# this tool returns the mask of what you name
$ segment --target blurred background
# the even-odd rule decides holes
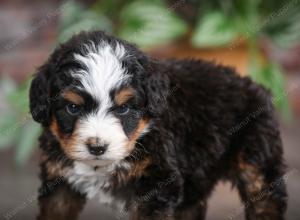
[[[280,121],[286,161],[288,168],[285,179],[288,186],[289,200],[287,220],[300,220],[300,160],[300,30],[300,0],[286,0],[282,1],[266,0],[110,0],[65,1],[53,0],[0,0],[0,7],[0,204],[0,219],[34,219],[37,213],[36,191],[39,185],[38,176],[38,156],[37,139],[41,131],[39,125],[34,122],[29,114],[28,103],[28,88],[35,69],[43,63],[58,44],[67,40],[74,34],[84,30],[101,29],[134,43],[150,54],[159,58],[175,57],[180,58],[202,58],[235,67],[240,74],[247,76],[270,89],[273,94],[273,102],[278,111],[278,120]],[[208,214],[207,218],[211,220],[222,219],[244,219],[243,207],[236,191],[227,183],[220,183],[216,188],[209,202]],[[80,219],[118,219],[117,212],[90,200]]]

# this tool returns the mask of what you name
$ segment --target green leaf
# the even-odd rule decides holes
[[[289,105],[288,99],[285,87],[285,80],[283,76],[283,74],[279,66],[273,63],[270,63],[260,69],[250,71],[252,79],[255,81],[264,86],[270,90],[273,96],[273,103],[277,109],[282,115],[285,119],[289,121],[291,119],[292,115]]]
[[[17,87],[15,82],[9,78],[4,78],[0,85],[2,91],[3,91],[6,104],[8,107],[3,109],[0,118],[0,149],[5,149],[11,146],[15,143],[18,138],[22,126],[23,119],[28,113],[28,108],[29,102],[28,97],[28,93],[30,82],[29,80]]]
[[[17,85],[16,84],[13,80],[13,79],[8,76],[3,76],[2,78],[1,76],[0,85],[1,91],[3,92],[4,96],[6,96],[11,93],[17,89]]]
[[[171,10],[167,9],[165,5],[156,2],[142,1],[135,1],[125,7],[121,13],[120,17],[123,22],[120,30],[118,34],[120,37],[144,47],[163,44],[171,41],[180,37],[187,31],[187,27],[185,23],[174,14]]]
[[[31,79],[27,80],[23,83],[23,84],[16,88],[16,90],[12,91],[7,95],[7,99],[14,109],[22,116],[19,117],[22,117],[29,112],[29,91],[31,80]]]
[[[227,17],[220,11],[217,11],[208,13],[201,18],[196,28],[191,40],[193,45],[197,47],[207,48],[212,47],[218,47],[227,45],[235,39],[236,39],[239,33],[237,29],[234,25],[234,21]]]
[[[16,137],[18,137],[19,129],[19,128],[18,118],[14,111],[10,112],[6,112],[1,115],[0,122],[0,150],[3,150],[11,146],[12,146],[15,141]]]
[[[29,157],[36,146],[36,142],[37,140],[41,130],[39,125],[32,120],[30,118],[25,124],[23,128],[22,129],[20,137],[16,146],[16,161],[18,165],[22,165]]]
[[[67,40],[73,36],[73,35],[78,33],[82,31],[99,30],[103,30],[109,32],[112,30],[112,25],[109,19],[108,19],[103,15],[95,12],[91,10],[86,9],[77,2],[75,1],[70,1],[65,3],[63,13],[61,17],[60,26],[60,33],[58,38],[59,42],[63,42]]]
[[[72,0],[68,0],[70,1],[66,1],[62,6],[61,10],[62,12],[60,20],[60,30],[68,27],[74,23],[79,18],[79,14],[85,9],[77,2]]]
[[[282,5],[280,9],[278,9],[270,21],[266,25],[264,28],[264,34],[271,38],[274,43],[278,46],[282,48],[290,48],[296,46],[300,41],[300,23],[299,25],[300,17],[299,13],[300,9],[300,3],[296,1],[291,1],[287,3],[282,3],[283,7]]]

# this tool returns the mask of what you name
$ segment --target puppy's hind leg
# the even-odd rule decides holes
[[[241,197],[243,201],[247,220],[283,220],[287,206],[286,202],[287,198],[286,189],[284,179],[285,168],[283,158],[283,148],[280,136],[279,127],[276,119],[274,107],[268,92],[258,86],[252,84],[247,86],[249,96],[249,100],[245,117],[248,120],[240,126],[231,137],[233,148],[237,150],[234,154],[235,160],[233,160],[233,180],[237,186]]]
[[[238,142],[240,147],[234,167],[233,180],[237,186],[241,197],[243,201],[247,220],[283,220],[287,205],[286,202],[287,197],[284,176],[285,167],[283,163],[282,153],[282,146],[279,133],[276,129],[276,127],[269,128],[261,124],[257,127],[251,126],[245,134],[241,135]]]
[[[242,160],[239,164],[239,172],[238,177],[236,181],[239,192],[244,204],[246,215],[246,220],[283,220],[286,208],[286,193],[285,189],[284,176],[280,174],[273,177],[269,178],[267,174],[254,164],[249,163]],[[270,169],[270,172],[275,172]]]

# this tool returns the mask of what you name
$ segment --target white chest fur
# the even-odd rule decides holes
[[[96,169],[92,166],[81,162],[75,162],[74,167],[67,172],[66,176],[68,181],[74,189],[82,193],[86,194],[87,198],[91,199],[98,195],[101,203],[110,204],[115,203],[113,198],[109,192],[103,191],[109,187],[109,174],[112,170],[112,165],[108,166],[105,170],[101,169]]]

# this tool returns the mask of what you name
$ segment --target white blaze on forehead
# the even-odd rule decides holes
[[[93,42],[85,46],[88,52],[86,55],[74,54],[75,59],[86,66],[86,69],[71,73],[81,82],[80,88],[90,94],[99,104],[97,111],[92,112],[85,117],[79,120],[77,131],[79,137],[78,150],[82,156],[86,156],[87,150],[83,143],[90,137],[98,137],[102,144],[109,144],[107,151],[101,157],[108,160],[122,160],[128,153],[126,149],[126,145],[129,140],[123,130],[120,120],[107,110],[113,105],[110,95],[110,92],[114,89],[118,88],[121,84],[127,81],[130,77],[122,66],[121,60],[126,56],[125,49],[124,47],[118,44],[113,49],[108,43],[103,43],[97,47]]]
[[[107,103],[111,101],[109,95],[111,90],[118,87],[130,77],[122,66],[121,60],[126,56],[125,48],[118,43],[114,49],[108,43],[103,43],[98,46],[91,42],[90,44],[85,46],[88,52],[87,54],[83,56],[79,54],[75,54],[74,57],[75,59],[86,66],[87,70],[81,70],[77,72],[73,73],[73,76],[79,79],[82,85],[83,89],[102,103],[109,104]]]

